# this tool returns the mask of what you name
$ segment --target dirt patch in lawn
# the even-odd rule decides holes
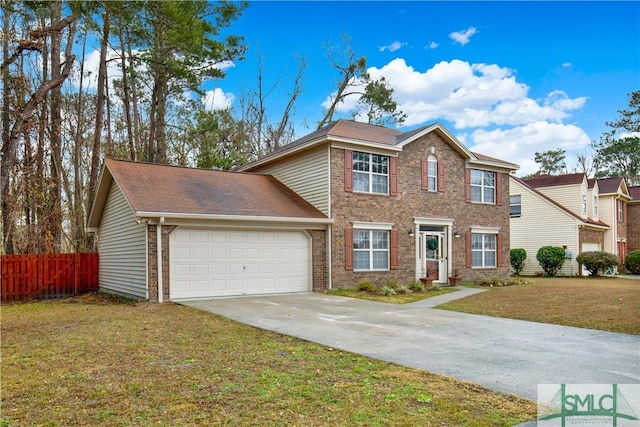
[[[140,425],[166,425],[320,426],[333,425],[510,426],[535,417],[536,408],[533,402],[447,377],[383,362],[237,323],[207,312],[175,304],[124,303],[113,299],[84,297],[64,300],[2,306],[2,412],[0,422],[1,426]]]
[[[489,288],[488,291],[440,305],[437,308],[470,313],[556,324],[640,335],[640,281],[615,278],[531,278],[532,284]]]

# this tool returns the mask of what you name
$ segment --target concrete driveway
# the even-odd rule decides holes
[[[212,312],[243,323],[348,351],[481,384],[493,390],[511,393],[535,400],[537,384],[634,384],[640,382],[640,337],[631,335],[444,311],[431,308],[445,301],[483,291],[476,289],[462,289],[452,293],[410,304],[398,305],[313,293],[187,301],[180,303]]]

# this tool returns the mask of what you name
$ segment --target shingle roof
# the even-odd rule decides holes
[[[640,186],[635,186],[631,187],[628,187],[628,190],[629,194],[634,202],[636,201],[640,201]]]
[[[106,159],[105,166],[122,190],[134,211],[162,214],[209,215],[222,215],[321,219],[327,217],[318,210],[273,177],[267,175],[200,169]]]
[[[618,192],[623,180],[623,177],[613,177],[609,178],[602,178],[598,179],[598,183],[600,192],[600,194],[609,194]]]
[[[554,175],[544,175],[524,180],[529,186],[535,188],[555,186],[578,184],[582,183],[584,179],[585,175],[584,173],[572,173],[574,174]]]

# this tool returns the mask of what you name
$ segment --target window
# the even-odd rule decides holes
[[[585,217],[587,214],[587,197],[586,193],[583,193],[582,198],[582,213]]]
[[[617,204],[618,222],[621,223],[624,221],[624,202],[621,200],[617,200]]]
[[[595,195],[593,197],[593,214],[594,218],[598,218],[598,197],[599,196]]]
[[[353,247],[354,253],[353,264],[354,270],[389,270],[389,231],[383,230],[358,230],[353,230]]]
[[[521,199],[521,195],[511,195],[509,196],[510,202],[510,217],[520,217],[522,213]]]
[[[388,194],[389,158],[386,156],[357,152],[353,152],[353,191],[360,192],[382,194]]]
[[[496,267],[497,265],[496,248],[497,246],[496,242],[497,234],[491,234],[471,233],[471,266],[476,268],[491,267]]]
[[[496,191],[496,176],[495,172],[478,170],[472,169],[470,172],[470,181],[471,201],[474,202],[494,204],[496,201],[495,189]]]
[[[428,191],[437,191],[438,169],[438,165],[437,160],[434,156],[430,155],[427,161],[428,168],[427,166],[428,184]]]

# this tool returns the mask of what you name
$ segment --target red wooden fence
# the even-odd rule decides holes
[[[98,290],[98,253],[71,253],[69,254],[44,254],[4,255],[0,256],[0,267],[1,301],[12,301],[58,298],[71,296]]]

